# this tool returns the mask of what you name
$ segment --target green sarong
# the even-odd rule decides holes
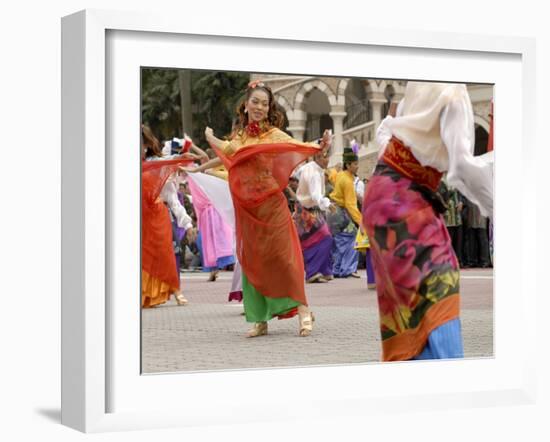
[[[254,286],[249,282],[243,271],[242,276],[242,282],[243,300],[245,315],[247,322],[266,322],[276,316],[284,316],[292,310],[298,307],[301,304],[289,297],[279,298],[273,298],[267,297],[258,292]]]

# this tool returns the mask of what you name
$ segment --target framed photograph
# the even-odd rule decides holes
[[[318,189],[329,201],[336,198],[337,178],[347,147],[357,163],[354,167],[357,207],[362,211],[366,182],[371,179],[379,156],[376,130],[388,114],[395,111],[405,94],[407,80],[185,69],[141,67],[141,114],[146,147],[143,154],[148,170],[142,172],[142,181],[151,179],[165,167],[174,167],[157,160],[177,161],[178,156],[187,156],[197,166],[217,156],[204,137],[205,128],[210,127],[217,136],[230,138],[233,132],[242,140],[233,126],[247,117],[243,107],[249,94],[251,107],[264,90],[272,94],[275,105],[272,115],[280,116],[280,133],[266,126],[264,140],[277,136],[290,137],[297,143],[320,140],[327,130],[333,134],[332,145],[324,158],[305,162],[295,167],[283,190],[285,200],[268,212],[288,212],[303,244],[306,264],[296,263],[292,268],[306,270],[305,298],[316,319],[314,340],[295,339],[300,321],[296,311],[283,304],[283,321],[271,321],[254,329],[254,318],[266,319],[261,313],[246,314],[241,275],[252,267],[248,261],[241,264],[233,247],[236,211],[233,207],[226,168],[218,165],[207,174],[173,173],[160,192],[169,209],[159,205],[154,220],[164,217],[164,234],[152,235],[155,223],[142,217],[142,249],[147,255],[142,286],[141,357],[143,374],[194,371],[377,363],[381,360],[380,330],[375,278],[369,240],[355,244],[357,235],[338,232],[338,213],[305,211],[299,200],[312,204],[303,194],[314,163],[324,168],[324,185]],[[452,188],[441,187],[441,192],[448,203],[445,219],[462,272],[460,284],[461,312],[465,358],[493,357],[493,278],[491,244],[492,226],[475,205]],[[493,84],[470,83],[466,86],[474,112],[475,135],[474,156],[490,155]],[[273,246],[267,246],[265,259],[261,249],[271,239],[266,227],[264,239],[242,238],[255,244],[247,249],[255,261],[266,260],[264,280],[286,277],[275,263]],[[165,277],[180,276],[179,291],[163,292],[151,281],[150,271]],[[249,335],[270,334],[268,341],[245,339]],[[280,252],[285,264],[291,261],[292,249]],[[164,269],[175,267],[179,270],[165,275]],[[278,283],[271,281],[264,290],[268,290]],[[263,116],[261,106],[255,111]],[[398,265],[401,273],[405,261]]]
[[[63,18],[62,165],[62,423],[85,432],[257,422],[302,418],[358,416],[378,412],[397,413],[411,408],[429,410],[533,403],[534,393],[534,330],[528,308],[535,303],[535,282],[517,262],[527,263],[527,247],[520,248],[516,254],[502,253],[511,234],[519,235],[519,244],[534,244],[534,233],[521,227],[534,216],[535,194],[526,190],[535,177],[526,173],[534,152],[534,42],[529,39],[415,32],[391,32],[365,28],[339,29],[328,36],[313,28],[267,30],[251,27],[237,34],[229,24],[190,22],[183,33],[177,20],[166,17],[103,11],[85,11]],[[143,123],[143,74],[154,69],[173,72],[244,73],[247,80],[262,79],[272,85],[279,103],[286,111],[291,134],[302,140],[319,138],[322,125],[332,124],[337,152],[355,140],[367,172],[375,128],[409,80],[468,84],[477,126],[488,134],[489,101],[494,103],[495,186],[494,241],[495,270],[490,275],[489,311],[470,318],[471,324],[483,323],[490,336],[469,335],[469,341],[486,347],[457,360],[378,363],[374,355],[380,351],[365,337],[366,352],[353,327],[336,340],[334,348],[354,344],[334,359],[297,357],[264,364],[257,349],[242,346],[245,323],[239,316],[239,309],[225,305],[216,310],[194,308],[188,307],[164,306],[144,312],[140,307],[141,279],[140,244],[140,167],[137,128]],[[344,121],[347,92],[357,80],[373,83],[369,117],[355,125]],[[185,332],[184,309],[217,318],[226,315],[243,328],[226,333],[227,354],[207,344],[225,332],[200,323]],[[312,91],[319,91],[318,100],[327,99],[331,121],[307,117],[305,109],[317,99]],[[283,339],[275,351],[299,353],[304,344],[315,354],[314,345],[327,346],[314,336],[288,347]],[[283,92],[285,84],[299,85],[292,104]],[[260,407],[250,407],[267,388],[270,398]],[[524,186],[516,186],[510,174],[523,176]],[[157,345],[155,339],[167,342],[173,329],[173,341],[169,346]],[[288,392],[307,391],[289,403]],[[377,309],[373,303],[360,306],[366,311]],[[521,205],[520,228],[517,221],[517,204]],[[236,352],[242,357],[234,362],[230,356]],[[510,286],[518,290],[511,297]]]

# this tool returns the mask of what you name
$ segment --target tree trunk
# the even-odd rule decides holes
[[[183,132],[188,134],[191,138],[193,134],[192,121],[191,98],[191,71],[187,69],[182,69],[178,71],[178,76],[180,92],[181,106],[181,112],[182,124]]]

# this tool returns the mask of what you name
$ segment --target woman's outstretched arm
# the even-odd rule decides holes
[[[195,168],[187,166],[184,167],[180,167],[179,169],[189,173],[196,173],[205,171],[205,170],[219,166],[223,163],[222,162],[220,158],[216,157],[201,165]]]

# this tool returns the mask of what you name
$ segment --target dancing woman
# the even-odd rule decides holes
[[[202,267],[203,272],[209,272],[210,276],[209,281],[216,281],[219,270],[235,263],[235,259],[233,255],[233,232],[231,228],[224,220],[203,190],[192,179],[188,179],[188,183],[193,200],[193,204],[197,217],[197,227],[199,232],[197,240],[199,249],[201,252]]]
[[[193,182],[196,187],[200,189],[201,193],[221,217],[225,225],[229,226],[231,233],[231,247],[232,255],[235,256],[236,235],[235,226],[235,217],[233,204],[228,182],[223,178],[224,174],[211,174],[212,168],[204,173],[195,173],[187,175],[187,183]],[[235,259],[232,282],[228,297],[228,301],[235,301],[242,302],[242,281],[241,268],[238,260]]]
[[[188,182],[193,201],[194,210],[197,215],[197,226],[198,230],[197,245],[201,255],[202,271],[210,273],[208,281],[216,281],[220,270],[236,263],[232,250],[233,238],[234,234],[231,229],[219,214],[216,207],[212,205],[211,199],[205,194],[203,189],[192,180]],[[184,143],[182,147],[182,152],[188,150],[187,155],[203,164],[216,157],[215,152],[211,149],[203,150],[194,144],[188,136],[184,135]],[[227,172],[221,164],[218,168],[208,170],[207,173],[227,181]]]
[[[305,278],[307,283],[320,282],[326,282],[333,279],[333,270],[332,255],[333,239],[325,218],[327,212],[334,212],[336,208],[325,195],[325,173],[329,159],[329,148],[325,148],[313,156],[313,160],[302,166],[296,194],[297,201],[293,217],[301,243],[306,271]]]
[[[222,141],[214,136],[212,129],[206,128],[205,133],[207,140],[214,149],[219,158],[201,166],[193,171],[201,171],[223,162],[229,172],[229,182],[236,216],[236,253],[242,267],[243,283],[243,300],[246,320],[255,324],[248,333],[247,337],[255,337],[267,334],[268,329],[267,322],[274,317],[281,319],[299,315],[299,336],[309,336],[313,328],[313,320],[305,295],[304,266],[299,239],[283,193],[292,172],[297,165],[318,151],[319,146],[296,141],[282,131],[283,115],[277,110],[271,89],[262,82],[257,81],[249,83],[244,100],[237,109],[238,119],[230,141]]]
[[[178,169],[181,165],[190,163],[192,160],[179,157],[168,160],[163,160],[159,142],[147,126],[142,126],[142,140],[141,144],[142,160],[142,307],[147,308],[156,306],[165,303],[173,293],[179,306],[186,305],[187,301],[180,290],[179,271],[177,267],[173,246],[173,234],[169,210],[170,206],[180,227],[185,227],[187,234],[192,234],[193,230],[191,220],[177,198],[175,183],[169,179]]]
[[[431,359],[464,357],[460,319],[459,265],[442,215],[445,207],[436,191],[443,172],[447,171],[447,182],[477,204],[485,215],[492,215],[493,193],[493,166],[482,158],[473,156],[474,138],[473,110],[466,86],[461,84],[427,83],[409,82],[403,99],[398,106],[396,117],[387,117],[378,128],[377,137],[381,150],[374,174],[367,186],[363,207],[363,218],[371,246],[375,269],[382,344],[382,359],[386,361],[414,359]]]

